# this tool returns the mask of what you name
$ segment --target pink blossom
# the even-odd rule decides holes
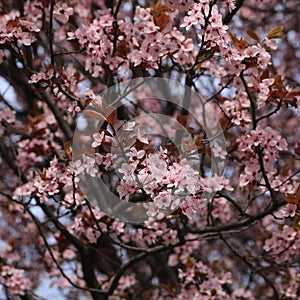
[[[2,268],[1,275],[4,279],[0,279],[1,284],[2,284],[11,290],[14,295],[21,295],[21,296],[25,295],[26,290],[31,288],[31,283],[29,279],[25,278],[24,270],[18,269],[8,266],[3,266]]]
[[[94,142],[93,140],[92,146],[93,148],[97,148],[97,147],[101,146],[102,143],[104,139],[104,131],[101,131],[101,133],[94,133],[93,136]]]
[[[288,203],[285,207],[281,209],[279,213],[284,217],[294,217],[296,213],[297,209],[298,208],[296,204]]]
[[[73,8],[68,6],[67,3],[60,1],[55,4],[53,14],[57,20],[64,24],[66,24],[68,21],[70,16],[73,15]]]
[[[230,12],[235,9],[236,5],[235,4],[235,0],[226,0],[224,4],[225,8],[226,6]]]
[[[14,35],[18,41],[20,43],[26,46],[29,46],[36,41],[36,38],[30,33],[22,31],[22,30],[23,29],[19,28],[14,32]]]
[[[145,154],[145,152],[146,151],[142,150],[137,151],[136,148],[131,148],[130,150],[130,154],[129,154],[131,162],[132,161],[139,160],[143,158]]]
[[[135,122],[133,121],[129,122],[127,122],[122,126],[122,130],[127,131],[132,131],[135,125]]]
[[[214,146],[212,149],[213,153],[216,157],[220,157],[221,159],[225,159],[227,155],[227,151],[220,146],[218,145]]]

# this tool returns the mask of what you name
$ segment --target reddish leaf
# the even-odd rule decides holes
[[[229,33],[230,35],[233,42],[234,42],[235,46],[241,49],[245,49],[248,45],[247,41],[246,41],[243,39],[238,39],[235,34],[234,34],[230,32]]]
[[[279,35],[282,35],[282,30],[283,32],[284,28],[283,26],[277,26],[273,28],[268,32],[267,38],[270,39],[282,37]]]
[[[299,155],[300,157],[300,142],[298,142],[298,144],[297,148],[294,149],[295,154]]]
[[[85,110],[84,113],[88,118],[97,119],[104,121],[106,121],[106,117],[101,113],[97,111],[91,110]]]
[[[300,90],[298,91],[292,91],[287,93],[285,97],[288,98],[293,98],[297,96],[300,96]]]
[[[250,29],[248,29],[247,32],[248,35],[255,40],[258,41],[260,40],[259,36],[254,30]]]
[[[177,118],[176,118],[179,123],[185,127],[187,123],[188,116],[186,115],[178,115]]]
[[[295,195],[294,195],[287,193],[285,199],[286,202],[291,204],[295,204],[300,207],[300,184],[299,184],[296,192]]]
[[[167,25],[168,25],[169,21],[169,17],[165,14],[161,14],[160,16],[156,17],[154,17],[154,21],[155,25],[159,26],[161,31],[164,30]]]
[[[219,120],[219,122],[221,126],[221,127],[223,130],[227,129],[229,124],[230,124],[230,120],[229,119],[225,117],[221,117]]]
[[[290,204],[295,204],[299,206],[300,206],[300,203],[299,198],[298,198],[295,196],[291,194],[287,194],[285,198],[285,201]]]
[[[117,111],[116,109],[110,114],[109,115],[107,118],[107,122],[111,125],[114,126],[115,122],[116,124],[117,115]]]

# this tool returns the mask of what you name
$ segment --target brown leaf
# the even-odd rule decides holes
[[[178,115],[176,119],[177,119],[177,120],[181,125],[185,127],[187,123],[188,116],[186,115]]]
[[[224,136],[226,140],[235,139],[236,137],[234,134],[227,131],[225,133],[224,131]]]
[[[127,47],[126,42],[125,40],[121,40],[118,45],[117,52],[118,55],[123,58],[127,58],[128,52],[129,52]]]
[[[66,142],[64,142],[64,150],[67,157],[67,158],[71,159],[72,153],[72,141],[70,140]]]
[[[169,17],[165,14],[161,14],[160,16],[156,17],[154,17],[154,22],[156,26],[159,26],[161,32],[162,31],[163,31],[168,24],[169,22]]]
[[[243,39],[242,38],[240,39],[237,38],[236,35],[230,32],[229,35],[230,33],[231,38],[235,45],[237,47],[241,49],[245,49],[248,45],[247,41],[246,41]]]
[[[298,142],[298,144],[297,148],[294,149],[295,154],[299,155],[300,157],[300,142]]]
[[[252,38],[257,41],[260,41],[259,35],[253,30],[252,29],[248,29],[247,32],[248,35]]]
[[[219,120],[219,122],[221,126],[221,127],[223,130],[227,129],[229,124],[230,124],[230,120],[229,119],[225,117],[221,117]]]
[[[300,90],[298,91],[292,91],[287,93],[285,97],[288,98],[293,98],[297,96],[300,96]]]
[[[161,16],[159,15],[163,14],[167,12],[170,12],[171,10],[168,6],[164,5],[161,4],[161,1],[157,1],[156,3],[150,2],[150,5],[152,9],[151,8],[151,13],[154,17]]]
[[[267,37],[269,39],[280,38],[286,36],[282,33],[284,29],[284,27],[282,26],[277,26],[273,28],[268,32]]]
[[[88,118],[98,119],[104,121],[106,121],[107,120],[105,116],[101,113],[97,111],[91,110],[87,109],[89,110],[84,110],[84,115]]]
[[[300,206],[300,203],[299,198],[298,198],[295,196],[291,194],[286,194],[285,201],[290,204],[295,204],[299,206]]]
[[[291,204],[295,204],[300,207],[300,184],[299,184],[296,191],[295,195],[294,195],[287,193],[285,199],[286,202]]]
[[[106,118],[108,123],[113,126],[114,126],[115,122],[116,124],[117,115],[117,111],[116,109],[112,111],[112,114],[111,112],[107,118]]]
[[[38,169],[38,172],[42,180],[45,180],[46,178],[46,168],[43,168],[43,170]]]

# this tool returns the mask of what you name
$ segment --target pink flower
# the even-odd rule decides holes
[[[66,24],[68,21],[70,16],[73,15],[73,8],[68,6],[67,3],[60,1],[55,4],[53,14],[57,20],[64,24]]]
[[[0,283],[4,285],[5,287],[9,288],[14,295],[21,295],[21,296],[25,295],[26,290],[31,288],[31,283],[29,279],[25,278],[24,271],[25,270],[18,269],[8,266],[3,266],[1,271],[1,275],[4,279],[0,279]]]
[[[221,146],[217,145],[212,148],[212,153],[213,151],[214,156],[219,157],[222,159],[225,159],[227,155],[227,152],[225,148],[224,150]]]
[[[139,160],[143,158],[145,154],[145,151],[143,150],[139,150],[138,152],[136,148],[132,148],[131,147],[130,152],[129,157],[130,155],[130,161],[134,161]]]
[[[124,232],[125,223],[117,221],[114,221],[112,225],[112,228],[114,232],[118,235],[119,235]]]
[[[103,141],[104,137],[104,131],[100,132],[102,133],[97,133],[93,134],[93,138],[94,140],[92,144],[92,147],[95,148],[101,145]]]
[[[70,249],[66,249],[63,253],[63,257],[68,260],[71,260],[75,258],[76,257],[76,253],[74,251]]]
[[[260,108],[264,106],[266,102],[266,101],[270,95],[270,90],[269,88],[274,82],[275,81],[274,78],[266,78],[268,79],[263,79],[261,83],[259,85],[259,92],[257,101],[258,103],[258,108]]]
[[[181,203],[180,206],[181,209],[183,214],[187,216],[190,219],[192,219],[196,211],[195,208],[194,204],[195,200],[194,198],[189,196],[189,197],[185,198],[187,199]]]
[[[32,75],[30,81],[29,79],[29,83],[36,83],[42,80],[46,80],[45,81],[49,80],[54,77],[54,69],[50,68],[52,69],[50,69],[46,72],[42,72],[38,73]]]
[[[229,185],[229,180],[222,176],[215,175],[212,177],[200,178],[200,185],[203,190],[209,193],[220,191],[223,189],[232,190],[234,189]]]
[[[170,229],[169,231],[163,234],[163,240],[167,243],[165,244],[169,244],[173,245],[176,244],[178,240],[177,239],[177,231],[175,230]]]
[[[122,130],[127,131],[131,131],[133,130],[135,126],[135,122],[133,121],[129,122],[127,122],[122,126]]]
[[[26,46],[29,46],[36,41],[36,39],[31,33],[22,31],[21,27],[20,29],[19,27],[14,33],[14,35],[18,41],[20,43]]]
[[[236,5],[235,4],[235,0],[225,0],[225,3],[223,5],[228,8],[229,12],[230,12],[235,9]]]
[[[172,197],[169,191],[163,191],[159,193],[153,200],[156,206],[160,209],[168,208],[170,205],[172,201]]]
[[[184,17],[184,23],[179,26],[181,27],[185,27],[187,31],[188,30],[194,25],[194,26],[199,25],[204,25],[205,23],[205,17],[202,11],[202,9],[203,5],[197,3],[189,10],[188,15],[189,16]]]
[[[151,9],[149,8],[142,8],[144,7],[137,6],[136,11],[135,18],[139,19],[141,21],[149,21],[151,18]]]
[[[135,193],[138,187],[136,182],[135,181],[131,179],[127,179],[126,181],[121,181],[117,188],[117,192],[119,193],[120,198],[122,198],[125,196],[126,201],[130,200],[129,199],[129,196]]]
[[[214,5],[212,9],[212,11],[211,16],[209,20],[211,24],[211,27],[214,28],[221,28],[223,24],[222,20],[222,16],[219,12],[216,5]]]
[[[22,20],[21,18],[20,23],[22,26],[23,27],[28,30],[32,32],[40,32],[40,28],[38,28],[36,24],[32,22],[26,20]]]
[[[288,217],[294,217],[296,213],[298,206],[296,204],[288,203],[285,207],[280,210],[279,212],[282,216],[287,218]]]
[[[93,244],[96,244],[98,239],[99,238],[101,234],[100,232],[93,229],[94,228],[89,227],[85,232],[85,235],[89,242]]]

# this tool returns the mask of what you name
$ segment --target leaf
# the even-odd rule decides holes
[[[298,91],[292,91],[287,93],[285,97],[288,98],[293,98],[297,96],[300,96],[300,90]]]
[[[42,180],[45,180],[46,178],[46,170],[47,172],[46,168],[43,168],[43,170],[38,169],[38,172]]]
[[[93,99],[92,98],[88,98],[85,100],[84,107],[86,107],[92,103]]]
[[[121,57],[126,59],[129,51],[127,47],[125,39],[123,40],[122,40],[118,43],[117,54]]]
[[[270,77],[270,71],[267,67],[267,69],[265,69],[260,77],[260,81],[261,83],[263,79],[271,78]]]
[[[161,4],[161,1],[157,1],[155,4],[152,2],[150,2],[151,10],[151,14],[155,17],[157,17],[166,12],[170,12],[171,10],[168,6],[164,5]]]
[[[117,115],[117,111],[116,109],[112,111],[112,114],[111,112],[107,118],[107,122],[111,125],[114,126],[115,122],[116,124]]]
[[[183,139],[181,143],[181,148],[183,152],[194,151],[196,150],[201,153],[202,152],[205,150],[205,146],[203,142],[204,136],[204,134],[200,134],[195,140],[189,143],[186,143]]]
[[[221,127],[223,130],[227,129],[229,124],[230,124],[230,120],[226,117],[221,117],[219,120],[219,122],[221,126]]]
[[[234,134],[227,131],[225,133],[224,131],[224,136],[226,140],[232,140],[236,138],[236,136]]]
[[[258,58],[256,57],[247,57],[243,59],[242,63],[244,63],[248,68],[250,67],[254,67],[258,66]]]
[[[178,115],[176,119],[177,119],[177,120],[181,125],[185,127],[187,123],[188,116],[186,115]]]
[[[295,204],[299,206],[300,206],[300,203],[299,198],[298,198],[295,196],[291,194],[287,194],[285,198],[285,201],[290,204]]]
[[[297,189],[296,192],[296,196],[299,200],[300,198],[300,184],[299,184]]]
[[[116,292],[118,293],[114,293],[113,296],[118,298],[119,299],[129,299],[128,296],[129,295],[125,292]]]
[[[300,184],[299,184],[297,189],[295,195],[294,195],[287,193],[285,199],[286,202],[290,204],[295,204],[300,207]]]
[[[211,266],[213,270],[216,270],[219,264],[220,264],[220,260],[219,259],[215,259],[212,264],[212,266]]]
[[[67,157],[68,158],[72,159],[71,158],[72,152],[72,141],[70,140],[66,142],[64,142],[64,150]]]
[[[230,147],[229,146],[228,153],[231,153],[237,150],[239,145],[240,144],[236,141],[234,141]]]
[[[248,29],[247,32],[248,35],[252,38],[257,41],[260,41],[259,35],[253,30],[252,29]]]
[[[168,24],[169,22],[169,17],[165,14],[161,14],[160,16],[156,17],[154,17],[154,21],[155,25],[160,27],[160,31],[163,31]]]
[[[294,149],[295,154],[299,155],[300,157],[300,142],[298,142],[298,144],[297,148]]]
[[[245,49],[248,45],[248,43],[243,39],[242,38],[240,39],[237,38],[236,35],[230,32],[228,33],[230,34],[232,41],[233,41],[235,46],[241,49]]]
[[[284,28],[283,26],[277,26],[273,28],[268,32],[267,37],[269,39],[280,38],[282,38],[286,35],[281,32],[285,29]]]
[[[87,109],[89,110],[84,110],[83,114],[84,112],[84,114],[87,118],[98,119],[104,121],[106,121],[106,117],[101,113],[97,111],[91,110]]]
[[[220,103],[224,103],[225,101],[230,100],[226,97],[218,95],[217,98],[217,99]]]

